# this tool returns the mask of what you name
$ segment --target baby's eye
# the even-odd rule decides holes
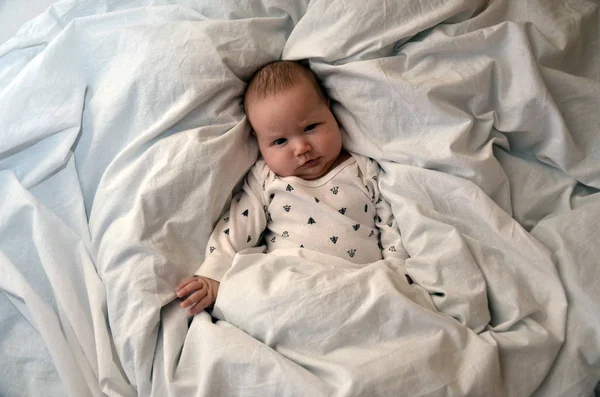
[[[278,139],[274,141],[273,140],[273,144],[278,146],[283,145],[286,141],[287,143],[287,139],[283,138],[280,138]]]
[[[317,126],[317,125],[318,124],[315,123],[311,124],[306,127],[305,127],[304,131],[307,132],[314,130]]]

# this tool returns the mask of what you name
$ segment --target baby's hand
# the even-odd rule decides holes
[[[192,276],[183,280],[176,288],[176,293],[179,298],[188,297],[179,305],[183,308],[190,308],[187,313],[191,316],[198,314],[215,303],[219,287],[219,282],[209,278],[198,276]]]

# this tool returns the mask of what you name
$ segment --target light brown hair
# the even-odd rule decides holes
[[[291,88],[305,79],[308,79],[315,87],[321,98],[327,100],[325,93],[313,71],[299,62],[282,60],[269,63],[257,70],[252,77],[246,89],[244,97],[244,107],[247,112],[248,100],[254,98],[264,98],[268,96],[280,93]]]

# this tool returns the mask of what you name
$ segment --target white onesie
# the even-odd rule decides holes
[[[265,253],[280,248],[304,248],[341,257],[358,264],[372,263],[383,258],[396,257],[404,261],[408,256],[401,242],[401,237],[389,204],[380,195],[377,181],[380,170],[378,164],[371,159],[353,153],[351,157],[319,179],[309,181],[296,177],[277,177],[261,158],[248,173],[244,181],[243,190],[233,198],[228,213],[219,220],[208,242],[205,259],[195,274],[219,281],[230,267],[236,253],[244,249],[262,244],[266,246]]]

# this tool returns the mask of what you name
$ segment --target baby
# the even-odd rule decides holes
[[[331,110],[330,102],[312,71],[300,63],[289,61],[276,61],[265,66],[256,72],[248,86],[244,98],[245,110],[259,146],[261,156],[245,177],[242,193],[233,198],[228,213],[218,222],[208,242],[205,259],[194,276],[186,278],[177,286],[176,293],[179,298],[186,298],[181,304],[192,316],[215,304],[220,281],[231,265],[237,252],[262,243],[266,246],[265,252],[291,247],[314,250],[341,257],[358,264],[371,263],[381,259],[399,258],[402,264],[408,256],[402,245],[401,237],[389,204],[381,197],[377,182],[380,169],[377,163],[360,155],[349,153],[343,149],[340,128]]]

